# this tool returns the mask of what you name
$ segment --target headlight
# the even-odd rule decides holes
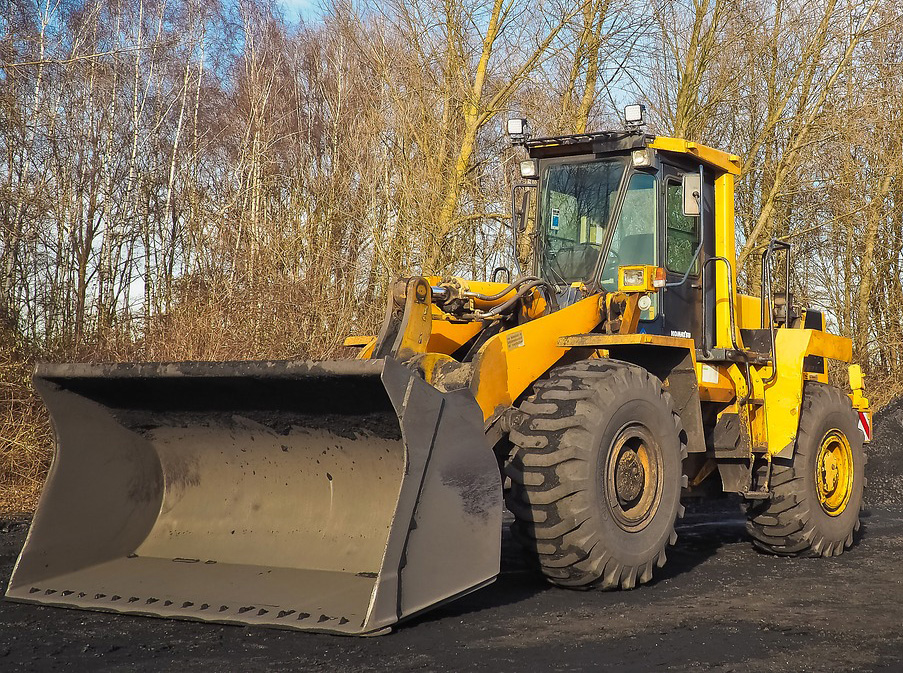
[[[623,270],[622,283],[623,287],[645,287],[645,270],[642,268],[628,268]]]

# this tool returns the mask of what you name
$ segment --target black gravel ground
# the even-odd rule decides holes
[[[868,471],[868,485],[865,495],[866,503],[870,505],[890,505],[903,504],[903,396],[894,400],[879,411],[874,417],[874,438],[868,449],[869,462]]]
[[[757,553],[748,542],[738,501],[723,509],[689,512],[665,569],[652,584],[629,592],[574,592],[552,588],[526,570],[506,536],[501,578],[489,587],[400,627],[390,636],[362,639],[97,613],[0,601],[0,671],[58,670],[117,671],[384,671],[647,671],[790,672],[903,671],[903,399],[887,406],[875,419],[876,437],[870,449],[869,482],[861,543],[840,557],[828,559],[784,559]],[[14,517],[0,521],[0,588],[4,588],[27,530],[27,519]]]

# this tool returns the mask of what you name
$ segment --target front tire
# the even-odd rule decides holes
[[[762,503],[754,503],[749,506],[747,528],[756,547],[767,552],[780,555],[835,556],[854,545],[854,535],[860,526],[859,513],[862,505],[866,458],[857,417],[848,397],[837,388],[808,381],[805,389],[795,450],[792,460],[782,465],[776,458],[772,470],[772,498]]]
[[[506,472],[512,481],[507,506],[515,515],[513,532],[549,581],[557,585],[577,588],[628,589],[651,580],[654,566],[664,566],[667,546],[676,542],[675,522],[684,512],[679,500],[683,483],[682,461],[686,454],[686,436],[661,381],[642,368],[621,361],[589,360],[553,369],[548,378],[535,384],[533,395],[521,405],[522,419],[509,435],[516,449]]]

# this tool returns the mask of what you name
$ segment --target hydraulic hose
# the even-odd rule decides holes
[[[485,295],[468,291],[463,293],[464,297],[478,299],[482,301],[495,301],[500,299],[506,295],[512,290],[517,288],[525,283],[538,281],[542,281],[540,278],[533,276],[527,276],[516,280],[497,293],[492,295]]]

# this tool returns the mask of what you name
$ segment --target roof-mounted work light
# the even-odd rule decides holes
[[[633,104],[625,107],[624,114],[625,125],[630,129],[635,129],[646,125],[645,118],[645,106],[641,104]]]
[[[506,131],[510,139],[513,144],[522,144],[530,137],[530,131],[528,121],[524,118],[512,118],[507,120],[506,125]]]

